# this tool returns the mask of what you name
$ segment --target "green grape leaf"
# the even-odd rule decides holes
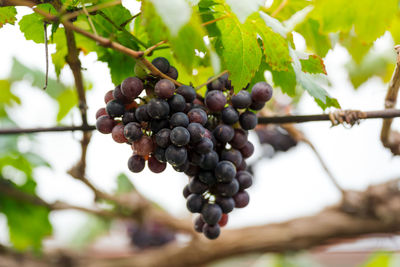
[[[44,21],[43,16],[40,15],[36,13],[32,13],[34,14],[29,14],[22,17],[22,18],[19,22],[20,29],[21,31],[24,35],[27,40],[31,40],[37,43],[44,43]],[[38,8],[50,13],[50,14],[54,15],[57,13],[53,6],[50,4],[41,4],[36,7]]]
[[[307,73],[316,74],[321,73],[327,75],[327,74],[324,62],[323,61],[319,56],[315,55],[309,55],[308,59],[300,59],[301,64],[302,68],[302,71]]]
[[[311,4],[312,2],[308,0],[291,0],[285,2],[284,8],[280,7],[282,5],[282,1],[273,1],[273,3],[269,9],[270,11],[271,9],[271,14],[274,14],[274,17],[282,21],[288,20],[291,17],[297,12],[303,9],[307,6]],[[274,12],[280,10],[275,15]]]
[[[255,30],[261,37],[263,42],[263,46],[266,62],[270,65],[273,70],[282,71],[287,71],[290,64],[292,60],[289,53],[288,41],[279,34],[271,30],[272,29],[265,25],[264,21],[260,18],[258,14],[254,14],[256,15],[249,18]]]
[[[15,7],[11,6],[9,7],[0,7],[0,28],[2,28],[4,24],[10,24],[14,25],[14,24],[16,20],[17,11]]]
[[[156,11],[159,15],[164,23],[168,28],[172,36],[176,36],[181,28],[190,20],[191,14],[191,8],[188,3],[184,0],[171,0],[167,1],[163,0],[148,0],[153,4]]]
[[[123,194],[131,192],[136,190],[134,185],[132,183],[128,177],[128,176],[123,173],[120,173],[117,177],[117,185],[116,194]]]
[[[71,89],[64,90],[56,99],[59,105],[59,110],[57,116],[57,122],[60,122],[69,112],[73,107],[77,105],[78,101],[78,97],[75,89],[71,87]]]
[[[168,30],[167,28],[160,17],[157,13],[154,7],[150,2],[146,1],[142,2],[141,10],[142,14],[141,18],[142,20],[142,27],[144,28],[148,35],[149,40],[153,43],[156,43],[163,40],[167,39],[168,34]]]
[[[391,253],[381,252],[376,252],[371,255],[365,264],[364,264],[360,267],[387,267],[394,266],[394,258],[392,254]],[[393,258],[393,263],[392,261]]]
[[[199,4],[199,12],[203,23],[209,22],[215,20],[217,17],[218,12],[212,10],[212,7],[217,4],[217,3],[213,1],[209,1],[201,0]],[[213,37],[220,36],[221,34],[220,30],[218,28],[216,23],[210,23],[205,26],[206,29],[209,37]]]
[[[310,18],[301,23],[294,29],[298,32],[303,36],[306,41],[307,46],[318,55],[322,57],[325,57],[329,50],[332,46],[331,42],[328,36],[320,31],[320,25],[318,21]]]
[[[3,107],[4,105],[11,106],[15,104],[21,104],[20,98],[16,96],[11,90],[11,84],[9,80],[0,80],[0,86],[1,90],[0,99],[0,107]]]
[[[42,239],[52,234],[52,227],[49,220],[49,211],[47,208],[20,201],[2,194],[0,197],[0,212],[6,215],[9,231],[10,240],[16,250],[30,250],[39,251],[42,245]],[[10,190],[20,190],[26,193],[34,195],[36,184],[33,179],[28,179],[25,184],[18,186],[10,181],[0,176],[0,182],[5,184],[10,187]],[[26,174],[31,174],[31,169]]]
[[[303,72],[302,69],[301,62],[296,53],[291,47],[290,49],[290,53],[293,60],[293,69],[296,75],[296,79],[299,84],[313,97],[317,103],[322,109],[326,109],[326,108],[331,106],[339,108],[340,106],[336,99],[330,97],[327,91],[316,81],[315,77],[308,73]]]
[[[351,32],[349,33],[341,33],[340,36],[340,43],[347,48],[348,51],[352,57],[357,63],[361,63],[361,62],[371,48],[373,44],[374,43],[367,43],[361,40],[353,33]]]
[[[133,58],[114,50],[106,48],[99,48],[97,52],[99,60],[107,63],[110,70],[112,82],[116,85],[119,85],[126,78],[134,75],[134,67],[136,63]]]
[[[356,1],[336,0],[322,0],[315,3],[315,7],[311,14],[312,18],[316,19],[320,22],[324,32],[338,32],[336,31],[349,32],[354,25],[355,32],[360,39],[366,42],[373,42],[376,38],[380,36],[387,30],[387,26],[393,19],[398,9],[398,0],[388,0],[383,3],[375,0]]]
[[[241,23],[244,23],[249,16],[253,13],[259,10],[260,6],[262,6],[263,5],[265,1],[263,0],[248,0],[244,1],[240,0],[226,0],[226,2],[230,7],[232,11],[233,12],[234,12]]]
[[[296,75],[292,66],[291,64],[288,69],[287,71],[278,71],[270,70],[272,74],[273,80],[275,86],[279,86],[283,92],[292,97],[296,96],[296,87],[297,83],[296,79]]]
[[[202,52],[206,52],[207,50],[203,40],[205,33],[202,27],[201,28],[200,20],[193,16],[190,22],[181,28],[177,36],[170,38],[170,42],[174,55],[181,64],[189,71],[191,70],[196,57],[195,50]]]
[[[243,25],[236,17],[231,17],[217,22],[218,26],[222,33],[216,45],[217,51],[222,59],[223,67],[229,71],[232,84],[236,92],[246,87],[251,80],[258,68],[261,62],[262,54],[261,49],[257,41],[257,36],[251,23],[248,19]]]

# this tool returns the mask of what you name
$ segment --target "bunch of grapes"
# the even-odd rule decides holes
[[[297,145],[297,141],[295,138],[278,126],[274,125],[266,125],[268,126],[256,127],[255,131],[261,144],[267,144],[271,145],[275,152],[277,152],[281,151],[285,152],[294,147]]]
[[[156,222],[148,222],[141,224],[133,224],[128,227],[128,234],[131,240],[131,244],[139,249],[144,249],[166,245],[166,244],[175,240],[175,233],[166,227]]]
[[[168,162],[177,172],[183,172],[190,177],[188,185],[183,189],[183,194],[186,199],[188,211],[199,214],[195,220],[195,230],[202,233],[209,239],[216,239],[220,233],[220,227],[226,225],[229,213],[235,208],[243,208],[249,204],[249,196],[246,191],[252,184],[252,176],[246,169],[245,159],[253,155],[254,147],[248,139],[248,131],[256,127],[258,120],[254,112],[263,108],[265,104],[272,96],[272,87],[265,82],[255,83],[250,93],[244,89],[235,94],[227,75],[212,79],[208,84],[205,98],[199,97],[193,87],[185,85],[176,88],[173,82],[148,75],[143,77],[129,77],[113,90],[105,95],[106,108],[100,109],[97,113],[97,129],[104,134],[111,133],[114,140],[119,143],[127,143],[132,146],[133,154],[128,161],[128,168],[136,174],[144,169],[146,161],[149,169],[157,174],[164,171]],[[173,79],[178,78],[178,71],[164,58],[156,58],[152,62],[158,69]]]

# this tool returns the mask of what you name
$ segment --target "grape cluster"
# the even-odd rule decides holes
[[[185,85],[177,87],[169,79],[159,79],[148,75],[141,77],[129,77],[113,90],[106,93],[105,97],[106,107],[97,112],[97,129],[104,134],[112,133],[112,138],[118,143],[127,143],[131,145],[134,154],[128,159],[128,168],[133,172],[138,173],[144,169],[146,161],[149,169],[157,174],[164,171],[168,162],[177,172],[183,172],[190,177],[188,185],[183,190],[188,210],[193,213],[200,213],[195,220],[195,230],[203,233],[209,240],[219,237],[221,227],[227,223],[229,213],[235,208],[243,208],[249,204],[249,196],[246,191],[252,184],[252,176],[246,169],[245,159],[253,155],[254,147],[248,139],[248,131],[256,127],[258,119],[254,112],[263,108],[265,104],[272,96],[272,87],[265,82],[258,82],[252,88],[250,93],[246,90],[241,90],[235,94],[227,74],[208,82],[205,98],[199,97],[193,87]],[[152,62],[158,69],[173,79],[178,78],[178,71],[164,58],[156,58]]]
[[[142,224],[135,224],[129,225],[128,230],[128,234],[131,240],[131,244],[139,249],[144,249],[166,245],[166,244],[175,240],[175,233],[163,225],[156,222],[146,222]]]
[[[297,145],[297,141],[288,133],[278,126],[274,125],[266,125],[268,126],[258,127],[255,131],[261,144],[267,144],[271,145],[275,152],[279,152],[280,151],[285,152],[289,150],[291,148],[296,146]]]

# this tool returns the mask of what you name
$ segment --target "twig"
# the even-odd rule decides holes
[[[331,121],[330,114],[316,114],[314,115],[290,115],[282,116],[260,117],[257,122],[260,124],[279,123],[277,124],[288,123],[299,123],[319,121]],[[363,115],[357,119],[368,119],[387,118],[391,118],[400,117],[400,109],[386,109],[384,110],[370,111],[362,112]],[[354,111],[358,113],[360,111]]]
[[[130,32],[128,31],[124,28],[125,26],[118,25],[114,23],[114,21],[109,18],[104,12],[100,11],[97,13],[100,15],[109,22],[112,26],[116,28],[117,30],[122,31],[129,35],[133,40],[139,44],[144,47],[147,47],[147,45]]]
[[[79,206],[72,205],[61,201],[57,201],[53,203],[47,202],[38,196],[26,193],[5,182],[0,180],[0,193],[8,196],[17,200],[35,205],[42,206],[47,208],[52,211],[61,210],[65,210],[69,209],[76,210],[104,217],[114,218],[121,217],[121,215],[107,210],[91,209]]]
[[[203,27],[211,24],[226,18],[230,17],[230,14],[228,14],[217,18],[210,21],[205,22],[201,24]]]
[[[148,55],[157,48],[163,44],[164,44],[168,41],[166,40],[162,40],[164,41],[161,41],[158,43],[148,48],[144,51],[144,56],[147,56]]]
[[[400,46],[396,46],[395,49],[397,53],[397,62],[388,90],[385,100],[385,109],[389,110],[395,107],[400,86]],[[400,155],[400,133],[392,130],[391,131],[392,119],[385,119],[383,122],[380,138],[382,143],[385,147],[389,148],[394,155]]]
[[[224,75],[230,73],[228,72],[230,71],[226,70],[224,71],[210,79],[206,82],[200,85],[195,88],[196,91],[205,86],[211,83]]]
[[[91,6],[86,8],[83,2],[82,7],[82,8],[83,9],[72,12],[63,15],[63,19],[68,20],[68,21],[84,13],[88,16],[88,13],[90,13],[94,12],[98,10],[104,9],[110,7],[121,4],[121,0],[114,0],[116,1],[108,2],[107,2]]]
[[[75,131],[92,131],[96,129],[96,127],[92,125],[89,125],[85,126],[62,126],[48,127],[28,128],[18,128],[0,129],[0,135],[21,134],[41,133],[48,132],[54,132]]]
[[[273,17],[277,16],[280,11],[288,4],[289,0],[283,0],[280,4],[274,11],[271,15]]]
[[[140,15],[141,15],[141,12],[139,12],[133,16],[121,24],[120,27],[125,27],[127,24]]]
[[[90,19],[90,15],[87,10],[84,4],[82,6],[82,10],[83,10],[88,20],[90,26],[92,30],[95,35],[99,35],[98,34],[91,18]]]
[[[43,88],[43,90],[46,90],[48,85],[48,77],[49,67],[48,50],[48,44],[47,27],[47,23],[45,20],[43,24],[44,26],[44,33],[45,57],[45,76],[45,84]]]

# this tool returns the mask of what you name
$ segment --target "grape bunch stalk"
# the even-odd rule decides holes
[[[141,172],[146,164],[153,173],[160,173],[164,171],[168,162],[177,172],[184,172],[190,179],[183,191],[188,210],[193,213],[199,213],[194,222],[195,230],[202,233],[209,239],[216,239],[220,234],[220,227],[226,225],[229,213],[235,208],[243,208],[249,204],[249,195],[246,191],[253,183],[252,175],[247,170],[246,160],[254,153],[254,146],[248,139],[248,131],[255,128],[258,120],[255,112],[262,109],[267,101],[272,98],[272,88],[267,82],[258,82],[251,89],[251,93],[243,89],[235,94],[227,74],[208,82],[204,100],[197,95],[193,87],[185,85],[177,87],[169,79],[160,79],[146,74],[139,68],[135,68],[136,77],[128,77],[113,90],[106,93],[105,97],[106,107],[98,110],[96,126],[101,133],[110,134],[116,143],[128,143],[132,148],[133,154],[128,161],[128,169],[135,173]],[[177,79],[178,71],[164,58],[160,57],[151,61],[154,66],[173,79]]]

